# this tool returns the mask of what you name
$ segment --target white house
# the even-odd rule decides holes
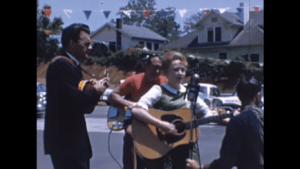
[[[179,48],[188,51],[192,53],[196,53],[202,57],[208,57],[218,59],[230,59],[234,57],[242,55],[246,60],[254,62],[263,62],[264,58],[264,25],[263,21],[264,15],[263,11],[255,12],[249,12],[249,8],[245,7],[241,2],[237,13],[229,13],[225,12],[221,14],[218,10],[212,10],[202,18],[197,25],[197,30],[190,33],[174,42],[165,45],[160,49],[172,49]]]
[[[116,46],[116,50],[125,50],[132,46],[135,46],[139,44],[142,44],[150,50],[157,50],[161,47],[166,43],[170,41],[169,40],[163,37],[147,28],[138,26],[134,26],[123,24],[121,19],[117,19],[117,21],[116,25],[112,23],[107,23],[100,28],[94,32],[91,33],[91,39],[97,41],[102,41],[107,43],[111,46]]]

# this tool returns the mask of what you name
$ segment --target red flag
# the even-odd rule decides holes
[[[259,12],[259,7],[253,7],[253,9],[257,12]]]
[[[48,35],[52,32],[49,30],[45,30],[45,34]]]
[[[203,10],[206,14],[209,13],[209,10]]]
[[[51,7],[49,8],[50,7],[45,7],[43,10],[44,14],[48,17],[50,17],[50,16],[52,12]]]
[[[148,18],[150,13],[150,10],[144,10],[143,12],[146,18]]]

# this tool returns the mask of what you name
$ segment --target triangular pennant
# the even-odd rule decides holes
[[[45,15],[45,16],[50,17],[50,16],[52,12],[51,7],[44,7],[43,11]]]
[[[183,17],[187,12],[187,9],[177,9],[181,17],[182,19]]]
[[[104,14],[106,18],[107,19],[111,11],[103,11]]]
[[[143,12],[146,18],[148,18],[150,13],[150,10],[144,10]]]
[[[90,11],[85,11],[87,10],[83,11],[86,16],[87,20],[88,20],[92,11],[88,10]]]
[[[253,7],[253,8],[258,14],[259,11],[259,7]]]
[[[169,12],[165,10],[161,10],[161,14],[162,14],[165,19],[166,17],[167,16]]]
[[[220,8],[218,9],[221,14],[225,12],[225,11],[229,9],[229,7],[225,8]]]
[[[209,11],[209,9],[207,8],[201,8],[198,10],[203,11],[207,14]]]
[[[73,9],[65,9],[63,10],[65,14],[66,14],[68,18],[71,18],[72,10]]]
[[[131,18],[131,11],[133,10],[122,10],[123,13],[130,18]]]
[[[210,10],[207,9],[203,10],[206,14],[210,12],[208,11]]]

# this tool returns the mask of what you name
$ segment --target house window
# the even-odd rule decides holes
[[[144,45],[144,41],[139,41],[139,44]]]
[[[227,59],[227,53],[226,52],[223,52],[219,53],[219,59]]]
[[[241,56],[243,57],[245,61],[249,61],[249,54],[245,54]]]
[[[250,54],[250,60],[253,62],[259,62],[259,54]]]
[[[154,50],[158,50],[159,46],[159,44],[158,43],[154,43]]]
[[[109,42],[109,50],[113,51],[111,52],[116,52],[116,42]]]
[[[213,28],[208,28],[207,32],[208,42],[213,42]]]
[[[147,42],[147,48],[150,50],[152,50],[152,46],[151,42]]]
[[[212,22],[217,22],[217,17],[212,17],[211,23]]]
[[[220,42],[221,40],[221,27],[216,27],[215,30],[215,40],[216,42]]]

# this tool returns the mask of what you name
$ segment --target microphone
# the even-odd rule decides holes
[[[200,88],[199,84],[200,78],[200,76],[196,73],[192,75],[190,83],[188,85],[188,100],[191,101],[196,101],[197,99]]]

